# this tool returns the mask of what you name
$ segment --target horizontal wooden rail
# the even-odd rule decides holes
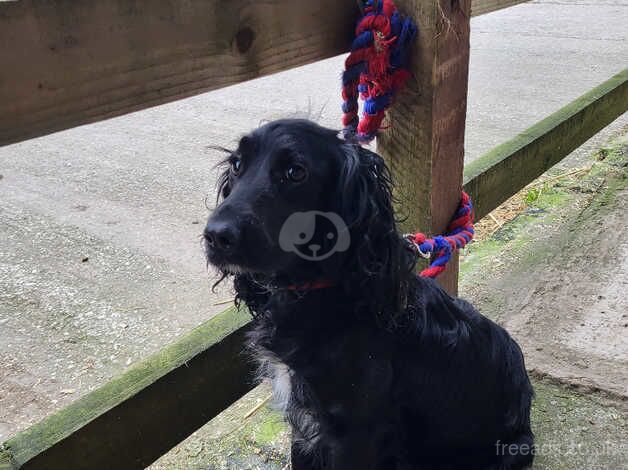
[[[528,129],[511,140],[504,143],[466,166],[464,172],[464,188],[471,196],[475,205],[476,220],[482,218],[509,198],[557,163],[618,117],[628,110],[628,68]]]
[[[0,451],[0,469],[44,469],[48,470],[87,469],[139,469],[147,466],[250,390],[254,384],[250,362],[243,353],[244,335],[250,317],[248,312],[239,312],[232,308],[215,317],[148,359],[134,366],[124,374],[5,442]]]
[[[126,469],[144,468],[240,397],[253,386],[250,367],[242,354],[244,335],[249,318],[247,313],[231,309],[210,320],[159,353],[133,367],[121,376],[6,442],[0,451],[0,470],[27,469],[107,468]],[[465,168],[465,188],[475,198],[477,215],[479,219],[563,158],[578,146],[628,109],[628,70],[625,70],[510,141],[498,147]]]
[[[358,12],[356,1],[318,0],[232,0],[162,0],[158,2],[123,0],[62,0],[50,1],[23,0],[16,2],[0,2],[0,146],[64,129],[128,113],[330,57],[348,49]],[[502,0],[474,0],[474,11],[483,13],[518,2]]]
[[[337,0],[300,1],[294,0],[163,0],[156,2],[128,0],[62,0],[50,1],[22,0],[18,2],[0,2],[0,55],[2,66],[0,82],[0,145],[130,112],[316,61],[343,52],[349,46],[358,9],[354,0],[339,8]]]

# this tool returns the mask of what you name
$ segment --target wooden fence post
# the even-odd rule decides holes
[[[403,92],[399,94],[388,116],[389,126],[378,139],[377,148],[391,167],[396,183],[396,195],[399,200],[398,213],[407,217],[401,228],[405,231],[422,231],[429,235],[439,234],[445,229],[460,200],[464,159],[464,138],[467,98],[469,51],[470,14],[471,0],[397,0],[396,4],[402,13],[413,17],[420,29],[412,52],[411,70],[414,75]],[[438,281],[451,293],[455,294],[457,290],[458,260],[455,256]]]

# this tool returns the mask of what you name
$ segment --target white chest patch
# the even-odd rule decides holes
[[[286,365],[273,356],[267,354],[262,363],[262,375],[271,381],[273,396],[272,407],[285,415],[290,414],[288,418],[290,423],[298,432],[293,435],[294,442],[300,446],[302,452],[310,453],[320,440],[320,427],[309,409],[298,407],[290,407],[290,402],[294,399],[292,395],[292,381],[293,371]]]
[[[280,411],[284,412],[287,410],[291,395],[291,371],[284,363],[276,362],[269,367],[271,374],[270,373],[273,395],[273,406]]]

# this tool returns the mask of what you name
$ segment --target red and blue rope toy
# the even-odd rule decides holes
[[[417,28],[410,18],[402,18],[392,0],[369,0],[364,3],[363,15],[360,19],[356,28],[356,37],[352,44],[350,53],[345,62],[345,70],[342,75],[343,123],[345,137],[363,143],[369,143],[376,135],[396,92],[400,90],[411,75],[408,69],[408,50],[417,33]],[[431,259],[430,265],[420,273],[421,276],[434,278],[443,272],[454,251],[465,247],[474,237],[473,214],[473,206],[469,196],[463,190],[460,204],[444,235],[428,239],[423,233],[411,234],[404,236],[413,246],[419,256]],[[358,94],[364,101],[363,116],[359,118]]]
[[[474,229],[473,220],[474,214],[472,201],[467,193],[463,191],[460,204],[450,223],[447,228],[447,232],[443,235],[432,238],[427,238],[424,233],[419,232],[405,235],[405,238],[413,245],[416,250],[418,255],[431,260],[429,267],[421,271],[420,276],[434,278],[441,274],[446,268],[446,266],[455,250],[464,248],[473,238],[474,234]]]
[[[409,47],[416,35],[417,28],[410,18],[402,18],[392,0],[367,0],[364,6],[364,13],[356,28],[356,37],[352,44],[350,53],[345,62],[345,70],[342,76],[343,118],[342,118],[346,138],[355,137],[359,142],[368,143],[374,138],[384,118],[386,109],[390,107],[395,93],[401,89],[411,75],[407,68]],[[364,109],[362,117],[358,118],[358,94],[364,101]]]

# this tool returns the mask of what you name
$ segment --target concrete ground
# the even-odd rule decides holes
[[[225,307],[215,303],[229,296],[224,290],[212,295],[198,236],[207,215],[206,196],[213,202],[215,173],[211,168],[221,156],[207,149],[208,145],[228,145],[260,121],[299,112],[308,113],[325,125],[337,127],[340,119],[338,81],[343,58],[334,58],[305,67],[107,121],[0,148],[0,434],[1,441],[121,372],[129,364],[149,354]],[[628,62],[628,0],[577,1],[539,0],[473,19],[467,138],[467,160],[475,158],[622,70]],[[624,366],[612,357],[625,354],[625,336],[611,336],[612,348],[601,356],[618,368],[601,369],[598,359],[584,368],[570,369],[574,359],[568,355],[557,357],[558,370],[543,369],[539,372],[609,390],[613,397],[626,396],[620,380],[603,382]],[[587,315],[582,326],[561,334],[562,301],[554,306],[557,344],[577,344],[592,357],[599,352],[600,338],[618,325],[590,313],[608,308],[596,302],[575,302]],[[554,291],[541,284],[524,312],[506,321],[523,336],[548,340],[532,321],[542,299],[551,300]],[[571,164],[577,164],[628,122],[625,115],[573,155]],[[580,279],[556,263],[556,288]],[[616,304],[624,285],[616,284],[598,300]],[[625,273],[626,256],[607,260]],[[530,351],[533,363],[541,351]],[[594,236],[607,237],[606,230]]]

